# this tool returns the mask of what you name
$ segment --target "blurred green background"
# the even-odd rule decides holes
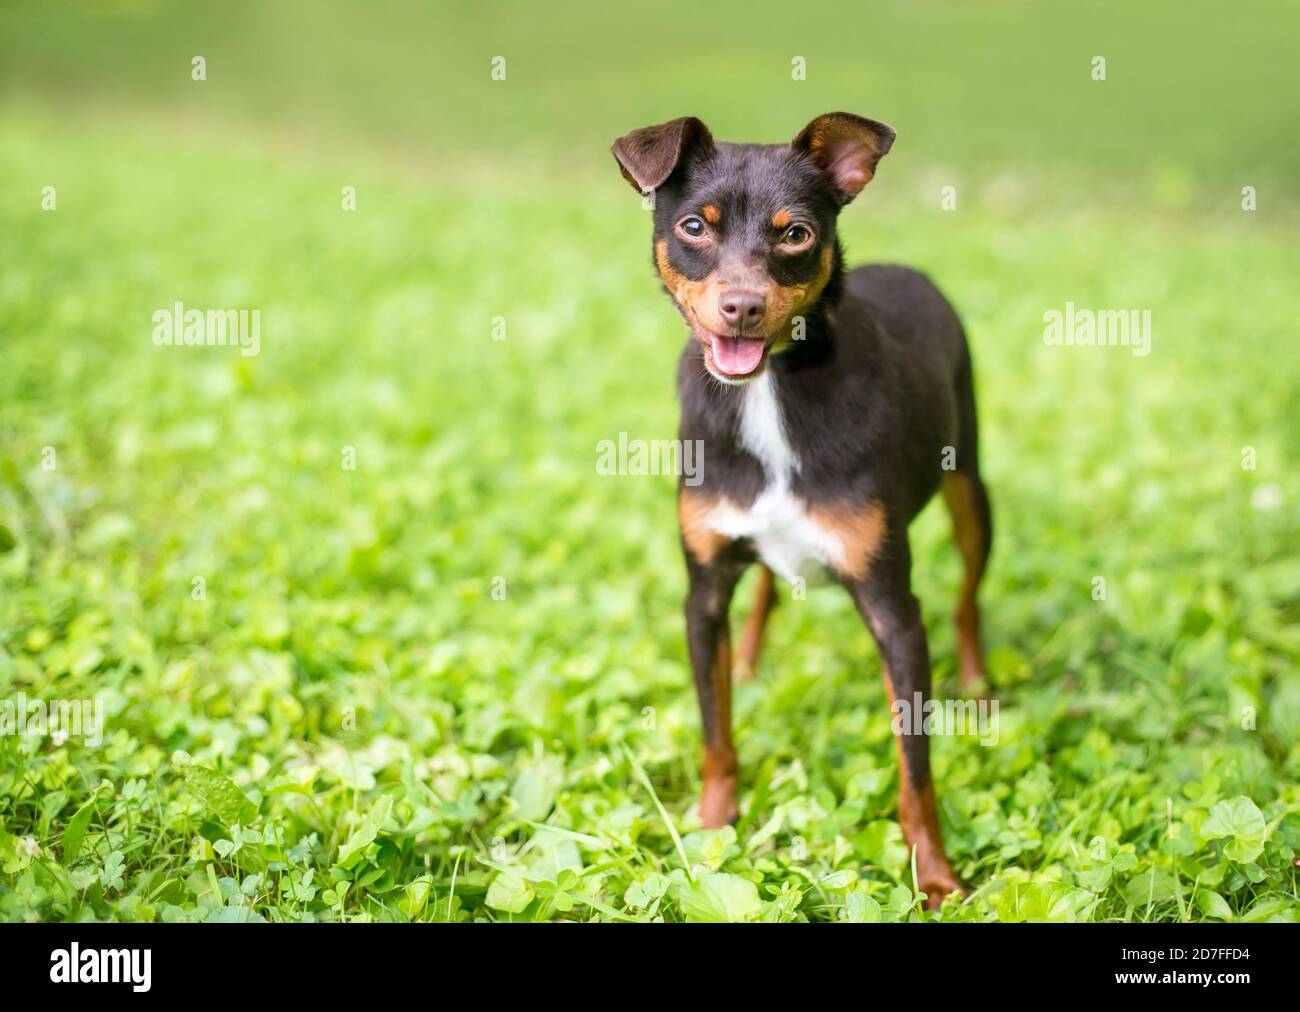
[[[1295,3],[1086,3],[660,4],[643,12],[597,4],[272,2],[211,4],[106,2],[0,6],[0,698],[103,699],[106,742],[0,735],[0,916],[45,919],[1294,920],[1300,825],[1300,579],[1295,434],[1300,416],[1300,352],[1294,338],[1300,202]],[[982,598],[1002,727],[998,747],[936,738],[935,766],[948,852],[976,896],[921,914],[894,818],[892,746],[875,650],[842,594],[822,590],[777,611],[759,679],[736,692],[742,823],[707,833],[693,822],[699,725],[683,645],[672,479],[596,474],[600,439],[672,437],[680,323],[649,268],[649,222],[607,152],[616,135],[682,114],[700,115],[723,140],[785,141],[815,115],[840,108],[890,122],[899,141],[841,227],[851,261],[898,259],[929,271],[961,311],[974,349],[998,541]],[[939,692],[956,693],[949,614],[959,576],[944,517],[932,509],[915,526],[916,584],[927,614]],[[154,347],[152,312],[173,305],[261,309],[261,354]],[[1045,347],[1042,314],[1065,306],[1152,311],[1152,353]],[[650,792],[685,837],[678,848]]]
[[[608,142],[628,129],[690,112],[713,124],[722,138],[783,140],[814,115],[838,107],[865,111],[899,127],[901,140],[891,157],[897,180],[911,180],[925,167],[943,167],[965,183],[1066,172],[1083,197],[1125,185],[1137,196],[1179,203],[1199,194],[1210,204],[1242,176],[1259,187],[1293,188],[1300,165],[1294,134],[1298,78],[1293,53],[1294,2],[1251,0],[1239,4],[1090,2],[1059,5],[1049,13],[1029,2],[832,3],[658,4],[643,12],[594,3],[414,3],[403,0],[200,4],[97,1],[9,4],[0,81],[8,95],[41,96],[56,104],[60,115],[128,115],[201,131],[267,129],[287,142],[345,154],[344,163],[372,146],[419,161],[421,172],[475,178],[487,168],[523,185],[545,172],[606,171]],[[189,56],[205,55],[211,71],[205,87],[190,86]],[[1092,81],[1090,60],[1101,54],[1108,61],[1106,85]],[[494,56],[508,59],[505,87],[488,74]],[[794,56],[806,59],[806,81],[791,81]]]

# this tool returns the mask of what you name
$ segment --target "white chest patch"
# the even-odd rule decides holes
[[[724,500],[712,509],[703,522],[709,528],[732,539],[750,538],[763,562],[779,576],[790,583],[801,577],[807,582],[825,575],[825,566],[844,561],[844,548],[839,538],[810,518],[804,503],[790,492],[791,477],[800,471],[800,462],[787,441],[771,369],[745,388],[737,435],[741,445],[762,463],[768,484],[746,510]]]

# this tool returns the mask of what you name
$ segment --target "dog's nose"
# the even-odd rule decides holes
[[[765,314],[765,299],[760,293],[742,290],[727,290],[719,296],[719,314],[732,327],[740,331],[757,327]]]

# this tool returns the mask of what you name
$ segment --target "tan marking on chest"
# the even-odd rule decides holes
[[[884,542],[886,530],[886,517],[883,505],[877,500],[860,507],[848,504],[818,505],[811,507],[808,512],[813,521],[837,539],[842,547],[840,557],[832,563],[832,568],[840,575],[858,581],[865,579]]]
[[[700,564],[709,565],[730,539],[710,525],[709,518],[715,509],[726,500],[720,498],[704,495],[684,487],[680,492],[678,505],[679,525],[683,541],[691,556]]]

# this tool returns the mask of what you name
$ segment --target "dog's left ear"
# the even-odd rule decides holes
[[[819,116],[808,124],[791,143],[792,149],[809,157],[827,176],[841,207],[853,200],[873,177],[877,163],[890,149],[895,138],[895,131],[884,124],[845,112],[836,112]]]
[[[661,186],[688,156],[712,149],[713,140],[706,126],[696,117],[684,117],[658,125],[635,130],[614,142],[611,150],[619,164],[623,175],[634,188],[644,194]]]

